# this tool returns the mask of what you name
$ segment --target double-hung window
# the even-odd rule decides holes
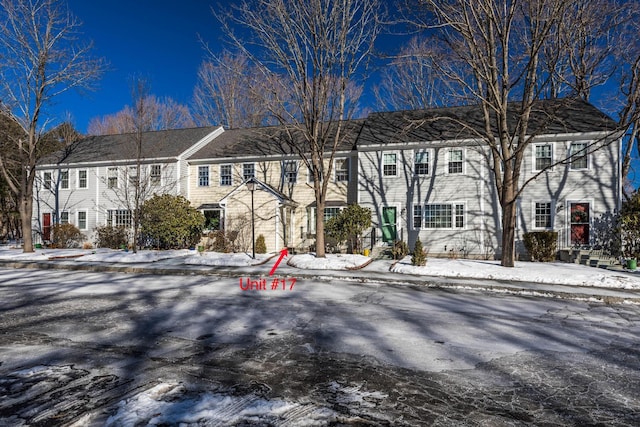
[[[552,224],[551,206],[551,202],[536,202],[535,207],[534,218],[535,228],[542,228],[547,229],[551,228]]]
[[[199,166],[198,169],[198,186],[202,187],[206,187],[209,186],[209,167],[208,165],[206,166]]]
[[[129,183],[132,187],[137,185],[139,181],[138,172],[138,166],[129,166],[128,171],[128,177]]]
[[[452,149],[449,151],[448,172],[450,174],[463,174],[463,149]]]
[[[220,165],[220,185],[223,186],[228,186],[232,185],[232,165],[228,164],[224,164],[226,165]]]
[[[570,146],[570,154],[571,158],[570,167],[572,170],[581,169],[588,169],[587,142],[573,142]]]
[[[335,159],[335,182],[345,182],[349,180],[349,158],[344,158],[340,159]]]
[[[68,189],[69,187],[69,171],[61,171],[60,174],[60,188],[63,189]]]
[[[158,186],[161,185],[161,176],[162,170],[161,165],[157,164],[152,164],[150,167],[150,184],[154,186]]]
[[[82,230],[86,230],[87,228],[87,212],[85,211],[78,211],[77,214],[77,223],[78,229]]]
[[[88,179],[87,170],[83,169],[82,170],[78,170],[78,176],[77,174],[78,184],[78,188],[83,189],[89,188],[88,187]]]
[[[552,165],[552,144],[539,144],[534,146],[535,152],[535,170],[539,171],[548,168]]]
[[[417,230],[421,228],[422,228],[422,223],[423,219],[422,214],[422,206],[420,205],[414,205],[413,208],[413,229]]]
[[[243,179],[246,180],[253,178],[255,178],[255,163],[244,163],[243,166]]]
[[[286,184],[297,183],[297,172],[298,166],[297,161],[293,160],[283,161],[283,182]]]
[[[52,173],[50,172],[44,172],[43,174],[43,178],[44,188],[48,190],[50,190],[52,187]]]
[[[109,167],[107,171],[107,184],[108,188],[118,188],[118,168],[116,167]]]
[[[59,221],[60,219],[60,224],[69,224],[69,212],[67,211],[61,211]]]
[[[429,151],[416,151],[414,158],[414,173],[417,175],[429,175]]]
[[[383,176],[397,176],[397,153],[383,153]]]

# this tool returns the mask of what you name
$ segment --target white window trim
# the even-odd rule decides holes
[[[198,187],[210,187],[211,183],[211,170],[210,165],[199,165],[197,171],[197,176],[196,176]],[[207,184],[205,185],[201,184],[200,175],[200,169],[204,170],[206,167],[207,173]]]
[[[550,201],[549,199],[545,200],[535,199],[531,201],[531,219],[532,221],[531,225],[531,229],[537,231],[553,231],[555,224],[555,218],[556,204],[555,200],[551,199]],[[538,227],[536,224],[536,203],[550,203],[550,227]]]
[[[53,173],[49,171],[43,171],[42,176],[43,189],[49,190],[53,189]],[[49,175],[49,179],[46,178],[47,175]],[[48,184],[47,186],[47,182],[48,180]]]
[[[446,152],[445,171],[445,175],[466,175],[467,167],[466,168],[467,159],[467,155],[466,148],[462,147],[449,147]],[[449,172],[449,166],[451,158],[451,151],[462,151],[462,172],[458,173],[453,173]]]
[[[150,164],[147,169],[149,184],[151,185],[155,185],[162,186],[163,184],[164,177],[163,176],[163,165],[159,163],[154,163],[156,164]],[[158,184],[154,184],[152,181],[153,176],[152,175],[153,167],[155,166],[159,166],[160,171],[159,178],[160,176],[160,181]]]
[[[106,177],[106,185],[107,189],[119,189],[121,186],[122,176],[120,168],[116,167],[106,167],[105,175]],[[110,187],[109,182],[109,181],[111,177],[109,173],[108,172],[113,169],[117,170],[115,176],[116,180],[116,184],[114,187]]]
[[[438,202],[422,203],[422,213],[421,228],[418,230],[440,231],[441,230],[465,230],[468,228],[467,225],[468,214],[467,209],[467,202],[458,200],[459,201],[448,201]],[[451,227],[438,227],[434,228],[426,227],[425,225],[426,205],[451,205]],[[456,206],[461,205],[463,206],[463,227],[456,227]],[[413,225],[413,212],[412,210],[411,222]]]
[[[395,178],[399,176],[398,164],[398,160],[400,156],[399,152],[396,150],[390,150],[386,151],[382,151],[382,154],[380,160],[381,161],[380,168],[380,172],[382,177],[385,178]],[[385,159],[385,155],[387,155],[388,154],[394,154],[395,156],[395,174],[393,175],[385,175],[384,173]]]
[[[75,224],[78,228],[80,230],[84,230],[84,231],[88,230],[88,210],[84,209],[80,210],[77,210],[76,213],[75,217],[76,221]],[[80,227],[80,223],[79,214],[84,212],[85,216],[85,227],[83,228]]]
[[[550,145],[551,147],[551,160],[550,162],[552,166],[555,161],[555,151],[556,147],[554,142],[546,142],[542,143],[536,143],[532,144],[532,150],[531,154],[532,158],[532,171],[537,173],[545,169],[537,169],[536,160],[537,159],[536,154],[536,147]],[[553,167],[546,169],[552,171]]]
[[[74,224],[71,222],[72,218],[72,214],[71,216],[68,210],[60,210],[59,212],[58,223],[61,224]],[[62,221],[63,214],[66,214],[67,220],[67,222],[66,223]]]
[[[298,183],[299,177],[299,173],[300,165],[298,160],[292,159],[286,159],[281,161],[281,177],[283,184],[294,184]],[[293,163],[295,166],[295,178],[292,182],[288,179],[286,165],[288,163]]]
[[[78,169],[76,172],[76,188],[79,189],[88,189],[89,187],[89,173],[88,169]],[[80,172],[81,172],[83,171],[85,172],[85,176],[86,186],[81,188],[80,183],[81,179],[80,178]]]
[[[243,180],[249,179],[245,177],[244,165],[249,165],[249,164],[253,165],[253,178],[257,177],[256,176],[256,170],[257,170],[256,166],[256,162],[243,162],[242,165],[242,174]]]
[[[349,182],[351,178],[351,158],[347,157],[341,157],[339,158],[335,158],[334,160],[333,175],[333,182],[338,183],[343,182],[341,183]],[[346,161],[347,163],[347,179],[345,180],[338,180],[336,179],[337,175],[337,171],[336,162],[338,161]]]
[[[220,186],[228,187],[233,185],[233,164],[229,163],[219,164],[219,179],[218,181]],[[227,166],[231,169],[229,174],[230,180],[228,184],[223,184],[222,179],[222,168]]]
[[[424,208],[425,204],[423,203],[413,203],[411,207],[411,212],[410,221],[411,229],[414,230],[419,231],[424,230]],[[414,222],[414,211],[416,206],[418,206],[421,208],[420,223],[420,227],[416,228]]]
[[[412,167],[414,176],[428,176],[432,175],[432,169],[434,160],[433,149],[413,149],[413,162]],[[426,153],[428,158],[427,169],[427,174],[418,174],[416,171],[416,162],[418,153]],[[447,169],[448,171],[448,166]]]
[[[570,141],[568,147],[569,169],[571,171],[581,171],[590,170],[591,164],[591,156],[589,153],[589,141]],[[571,150],[572,145],[578,143],[585,144],[586,156],[585,154],[586,160],[586,168],[573,168],[573,163],[572,158],[573,156]]]
[[[59,179],[60,189],[63,190],[67,190],[71,188],[71,175],[69,171],[70,170],[60,170],[59,173],[60,174]],[[67,180],[67,185],[63,186],[64,181],[62,177],[66,172]]]

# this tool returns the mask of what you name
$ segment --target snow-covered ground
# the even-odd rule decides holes
[[[624,289],[640,289],[640,271],[616,271],[558,262],[550,263],[517,262],[514,268],[501,267],[498,261],[429,258],[425,267],[412,266],[409,256],[391,266],[390,272],[399,276],[403,274],[446,277],[483,279],[583,286],[591,286]],[[54,259],[65,259],[86,262],[122,263],[130,264],[171,260],[173,264],[240,267],[245,266],[255,266],[267,263],[270,267],[277,258],[277,254],[256,254],[256,259],[245,253],[228,254],[211,252],[199,253],[193,250],[174,250],[164,251],[144,250],[137,253],[106,249],[38,249],[33,253],[24,254],[20,249],[14,249],[7,246],[0,246],[0,260],[39,261]],[[387,271],[388,263],[382,263],[361,255],[339,254],[327,254],[326,258],[316,258],[313,254],[289,255],[282,263],[300,270],[339,270]],[[357,275],[356,271],[348,275]]]

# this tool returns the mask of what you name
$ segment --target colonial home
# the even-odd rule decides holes
[[[478,137],[483,131],[482,111],[478,107],[471,106],[370,114],[358,140],[358,203],[371,208],[374,213],[375,231],[380,242],[391,242],[397,239],[406,241],[411,249],[418,238],[431,254],[493,258],[501,255],[501,211],[493,175],[490,148]],[[616,123],[588,103],[577,100],[539,101],[533,112],[529,129],[532,139],[524,158],[520,184],[526,186],[518,198],[517,237],[517,251],[523,253],[522,236],[526,231],[553,230],[559,232],[559,248],[591,247],[602,244],[604,230],[610,230],[611,219],[620,206],[620,138],[612,133]],[[515,117],[510,117],[511,125],[515,125]]]
[[[35,183],[33,228],[37,236],[46,241],[50,239],[50,226],[55,223],[73,223],[92,241],[95,228],[102,225],[131,226],[132,193],[136,185],[143,199],[155,194],[172,194],[187,195],[188,171],[187,158],[222,132],[222,127],[197,128],[115,135],[93,136],[82,139],[40,162],[37,168],[39,180]]]
[[[288,138],[303,138],[298,132],[290,132],[284,126],[227,130],[189,157],[189,198],[192,204],[205,214],[208,230],[225,229],[239,239],[243,250],[250,249],[252,226],[256,236],[263,234],[269,252],[277,251],[285,247],[307,251],[315,243],[315,197],[313,187],[313,174],[291,148]],[[323,214],[326,220],[356,199],[355,143],[362,121],[352,121],[345,124],[343,136],[337,149],[328,183],[327,200]],[[328,165],[329,159],[325,159],[325,169]],[[299,139],[295,144],[303,144]]]
[[[269,253],[288,247],[300,251],[312,250],[315,243],[315,217],[321,213],[327,220],[352,202],[373,210],[372,242],[383,245],[402,239],[412,248],[418,238],[431,254],[493,258],[501,255],[501,212],[489,147],[479,136],[484,130],[481,108],[472,106],[392,112],[372,113],[365,119],[345,122],[334,158],[324,157],[324,167],[332,166],[331,176],[317,176],[329,185],[324,212],[317,213],[313,187],[314,175],[291,147],[291,142],[304,147],[302,134],[283,126],[225,130],[214,127],[142,133],[139,156],[136,134],[88,137],[40,163],[34,203],[34,228],[47,241],[52,222],[73,223],[91,238],[96,226],[131,224],[130,190],[133,184],[143,185],[145,194],[165,193],[185,195],[205,216],[207,231],[224,230],[226,235],[234,237],[236,249],[251,250],[251,231],[264,236]],[[602,245],[620,204],[620,137],[612,133],[616,124],[598,109],[580,100],[539,101],[532,114],[520,182],[524,189],[517,198],[517,250],[523,254],[522,237],[527,231],[557,230],[560,248],[595,247]],[[515,116],[508,119],[515,125]]]

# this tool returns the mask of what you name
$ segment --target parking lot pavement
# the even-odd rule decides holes
[[[640,308],[632,304],[614,304],[423,287],[300,278],[293,287],[243,290],[237,278],[197,275],[176,276],[86,271],[0,269],[0,424],[5,425],[252,425],[472,425],[640,425]]]

